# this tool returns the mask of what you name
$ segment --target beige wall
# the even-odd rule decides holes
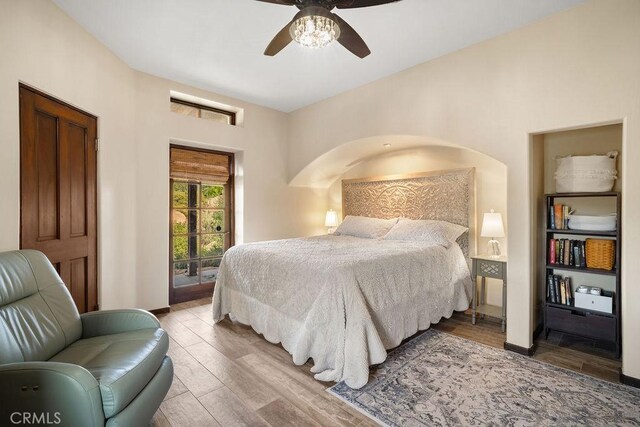
[[[0,250],[18,249],[19,245],[19,137],[18,82],[21,81],[60,98],[99,117],[97,131],[104,145],[98,155],[99,260],[100,302],[103,307],[109,308],[135,304],[136,211],[135,160],[135,73],[49,1],[14,1],[2,0],[0,4],[0,176]]]
[[[477,215],[476,226],[478,247],[476,252],[480,254],[486,253],[489,238],[480,237],[483,213],[492,209],[503,214],[503,218],[505,229],[508,233],[508,223],[506,215],[507,207],[507,175],[506,167],[498,161],[483,154],[462,148],[446,146],[427,146],[388,152],[361,161],[352,166],[350,170],[337,179],[329,188],[329,207],[337,211],[341,218],[341,207],[342,193],[341,183],[343,179],[363,178],[375,176],[393,175],[472,167],[476,168],[475,178]],[[501,306],[502,282],[489,279],[487,301],[490,304]],[[507,253],[506,239],[499,239],[503,253]],[[392,149],[395,144],[394,138],[386,138],[387,143],[391,143]]]
[[[640,378],[640,311],[635,309],[635,302],[640,300],[640,286],[635,285],[640,274],[640,264],[624,261],[640,257],[640,240],[631,237],[640,235],[640,186],[630,184],[640,182],[640,168],[627,167],[640,157],[640,4],[637,0],[594,0],[524,28],[440,58],[291,113],[289,172],[292,179],[316,158],[347,142],[383,135],[404,134],[430,137],[460,145],[482,152],[506,164],[508,169],[509,266],[508,319],[507,341],[528,348],[532,343],[534,291],[531,261],[533,255],[530,190],[529,134],[624,120],[622,169],[624,200],[622,216],[624,224],[622,284],[623,300],[623,372]]]
[[[243,189],[239,193],[238,226],[241,242],[296,236],[323,232],[323,216],[326,209],[326,191],[318,198],[316,190],[289,187],[286,172],[287,114],[205,92],[133,71],[53,4],[45,0],[0,0],[0,231],[0,251],[19,248],[19,141],[18,82],[22,81],[98,116],[98,130],[102,147],[98,154],[99,278],[99,300],[102,308],[139,307],[150,309],[164,307],[168,305],[168,148],[171,140],[204,147],[213,147],[236,152],[241,175],[236,179]],[[178,115],[169,112],[169,90],[176,90],[244,108],[244,127],[234,127]]]
[[[175,143],[236,152],[237,173],[236,183],[243,186],[236,194],[239,199],[236,208],[238,231],[236,238],[237,243],[324,233],[323,223],[326,206],[326,191],[307,188],[289,188],[286,173],[287,116],[283,113],[215,95],[143,73],[136,73],[136,93],[137,202],[136,226],[137,236],[137,283],[137,305],[147,308],[167,306],[166,292],[168,269],[169,143]],[[242,128],[179,115],[169,111],[169,90],[174,90],[244,108],[244,122]]]
[[[533,329],[539,327],[543,321],[543,309],[546,298],[546,285],[542,286],[543,280],[546,276],[546,238],[544,238],[546,206],[544,195],[545,170],[544,165],[544,135],[535,135],[531,137],[530,154],[531,166],[530,173],[530,199],[531,219],[530,226],[532,239],[530,243],[531,251],[531,287],[530,292],[532,303],[531,320]]]

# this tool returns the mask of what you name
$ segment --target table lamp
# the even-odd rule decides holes
[[[328,229],[328,234],[334,233],[338,225],[338,219],[337,212],[331,209],[327,211],[325,219],[325,225]]]
[[[489,213],[484,213],[481,234],[482,237],[490,237],[491,239],[488,243],[488,253],[491,258],[499,258],[501,254],[500,249],[500,245],[496,238],[505,236],[502,218],[501,214],[495,212],[492,208]]]

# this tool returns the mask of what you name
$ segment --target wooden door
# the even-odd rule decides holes
[[[80,313],[98,309],[97,295],[96,170],[96,148],[97,118],[22,85],[20,89],[21,181],[21,223],[20,246],[24,249],[35,249],[44,253],[56,268],[71,294]]]

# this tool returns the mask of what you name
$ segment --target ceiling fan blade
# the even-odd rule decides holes
[[[258,1],[275,4],[290,6],[296,4],[296,0],[255,0]]]
[[[399,1],[401,0],[340,0],[334,4],[339,9],[358,8],[381,5]]]
[[[367,45],[358,33],[347,23],[341,18],[335,14],[332,14],[340,29],[340,35],[337,41],[352,53],[360,58],[363,58],[367,56],[371,53]]]
[[[290,21],[280,30],[272,40],[264,51],[264,55],[269,56],[274,56],[278,53],[292,41],[289,29],[293,21]]]

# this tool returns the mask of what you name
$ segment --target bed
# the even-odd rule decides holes
[[[343,214],[381,218],[437,219],[468,227],[469,231],[448,247],[428,242],[370,239],[341,235],[329,235],[244,244],[231,248],[223,258],[213,297],[213,319],[217,322],[229,315],[231,319],[251,326],[271,343],[280,343],[293,357],[294,363],[300,365],[313,358],[315,378],[322,381],[345,381],[351,388],[359,388],[367,384],[370,365],[382,363],[386,359],[387,350],[398,346],[402,340],[452,314],[468,308],[471,296],[469,257],[475,247],[474,235],[475,213],[473,168],[407,176],[343,181]]]

